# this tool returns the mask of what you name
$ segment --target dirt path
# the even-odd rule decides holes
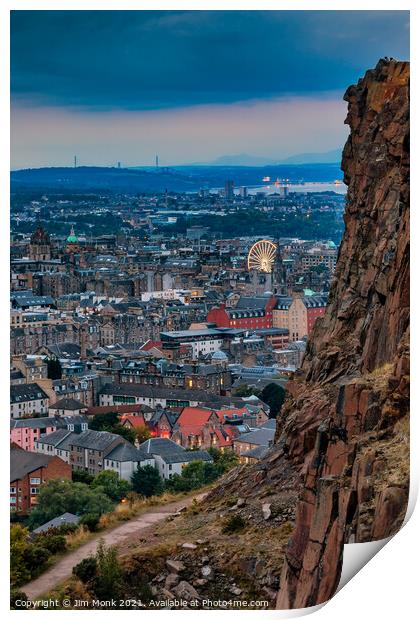
[[[194,499],[201,500],[207,493],[202,493],[191,497],[164,505],[154,507],[134,518],[108,531],[98,535],[95,539],[67,554],[57,563],[39,577],[20,588],[27,595],[29,599],[33,600],[50,591],[63,581],[71,576],[73,567],[86,557],[95,554],[99,540],[103,539],[106,545],[119,545],[151,526],[163,520],[168,516],[174,514],[182,508],[190,505]]]

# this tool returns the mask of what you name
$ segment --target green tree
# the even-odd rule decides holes
[[[189,463],[184,467],[181,474],[176,474],[166,483],[166,487],[177,492],[184,492],[199,488],[215,480],[220,475],[217,467],[214,463],[207,461],[201,461],[197,460]]]
[[[95,477],[87,472],[88,471],[82,470],[73,470],[72,473],[72,481],[75,482],[81,482],[85,484],[89,485],[93,482],[94,478]]]
[[[50,379],[56,380],[57,379],[61,379],[62,375],[62,367],[60,361],[57,359],[47,359],[47,377]]]
[[[112,501],[119,502],[131,490],[131,486],[129,482],[125,480],[121,480],[116,472],[107,470],[101,472],[97,475],[95,477],[91,485],[92,488],[102,490]]]
[[[209,447],[208,452],[212,458],[219,475],[221,475],[237,465],[239,461],[237,454],[231,450],[221,450],[215,447]]]
[[[149,497],[155,495],[160,495],[163,491],[163,483],[161,478],[157,469],[150,465],[147,465],[143,467],[138,467],[131,477],[131,481],[134,491],[146,497]]]
[[[104,431],[110,432],[121,436],[132,444],[134,444],[136,437],[136,432],[134,429],[121,425],[118,413],[114,412],[107,412],[107,413],[95,415],[88,427],[93,430]]]
[[[24,557],[30,546],[28,529],[19,524],[12,524],[10,531],[10,574],[11,584],[15,586],[30,580],[31,574],[27,567]]]
[[[114,505],[110,498],[105,494],[101,488],[92,488],[85,484],[78,482],[75,483],[69,480],[54,479],[49,481],[42,485],[39,492],[37,505],[31,512],[29,519],[29,524],[34,527],[44,523],[66,512],[81,515],[88,513],[102,514],[111,511]]]
[[[102,539],[99,543],[96,554],[96,575],[93,580],[93,590],[98,599],[103,600],[108,600],[113,598],[120,599],[123,589],[123,582],[122,578],[123,574],[117,556],[117,551],[115,547],[107,547]]]
[[[235,394],[233,395],[240,397],[248,397],[254,395],[258,397],[262,396],[261,395],[261,391],[258,389],[254,387],[249,386],[245,384],[242,384],[235,389]]]
[[[147,440],[151,437],[151,435],[150,431],[147,426],[141,426],[135,429],[136,440],[138,441],[139,445],[140,444]]]
[[[119,424],[119,418],[118,413],[114,412],[109,412],[105,413],[102,413],[94,416],[92,420],[89,424],[89,428],[93,430],[99,430],[97,431],[107,430]]]
[[[274,383],[271,383],[266,385],[262,391],[261,396],[261,400],[265,403],[270,406],[270,417],[275,418],[279,413],[284,402],[285,396],[285,392],[284,388],[279,385]]]

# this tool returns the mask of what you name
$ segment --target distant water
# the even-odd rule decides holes
[[[314,183],[296,184],[291,184],[287,185],[289,193],[294,192],[304,193],[311,192],[321,192],[332,191],[338,194],[345,195],[347,192],[347,186],[343,183],[338,184],[327,182],[312,182]],[[248,189],[248,193],[253,195],[259,192],[263,192],[268,194],[272,194],[278,192],[278,188],[274,185],[264,185],[266,186],[250,187]]]
[[[288,192],[291,193],[295,192],[298,193],[329,192],[334,192],[341,195],[345,195],[347,192],[347,186],[343,183],[336,184],[332,182],[310,182],[302,184],[287,184]],[[268,194],[278,193],[279,189],[273,184],[268,184],[263,186],[254,186],[250,185],[246,186],[249,194],[254,195],[262,192]],[[217,193],[221,192],[225,189],[221,187],[216,187],[209,190],[212,193]],[[235,187],[234,194],[239,195],[239,187]]]

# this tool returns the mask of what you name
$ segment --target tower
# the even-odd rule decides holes
[[[273,292],[280,295],[287,295],[287,280],[286,271],[282,260],[282,256],[280,250],[280,244],[278,241],[277,247],[277,251],[273,268]]]
[[[228,200],[233,200],[234,196],[234,181],[232,180],[226,180],[225,183],[225,198]]]
[[[50,238],[47,232],[39,225],[31,236],[29,247],[29,259],[38,261],[42,260],[50,260],[51,256],[51,243]]]
[[[80,359],[83,360],[87,358],[87,329],[88,329],[86,325],[82,325],[80,329]]]

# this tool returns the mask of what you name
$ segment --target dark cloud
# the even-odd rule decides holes
[[[13,100],[49,105],[86,107],[90,108],[155,109],[206,103],[228,103],[241,100],[344,89],[384,55],[407,59],[409,48],[408,11],[263,11],[13,11],[11,21],[11,79]]]

